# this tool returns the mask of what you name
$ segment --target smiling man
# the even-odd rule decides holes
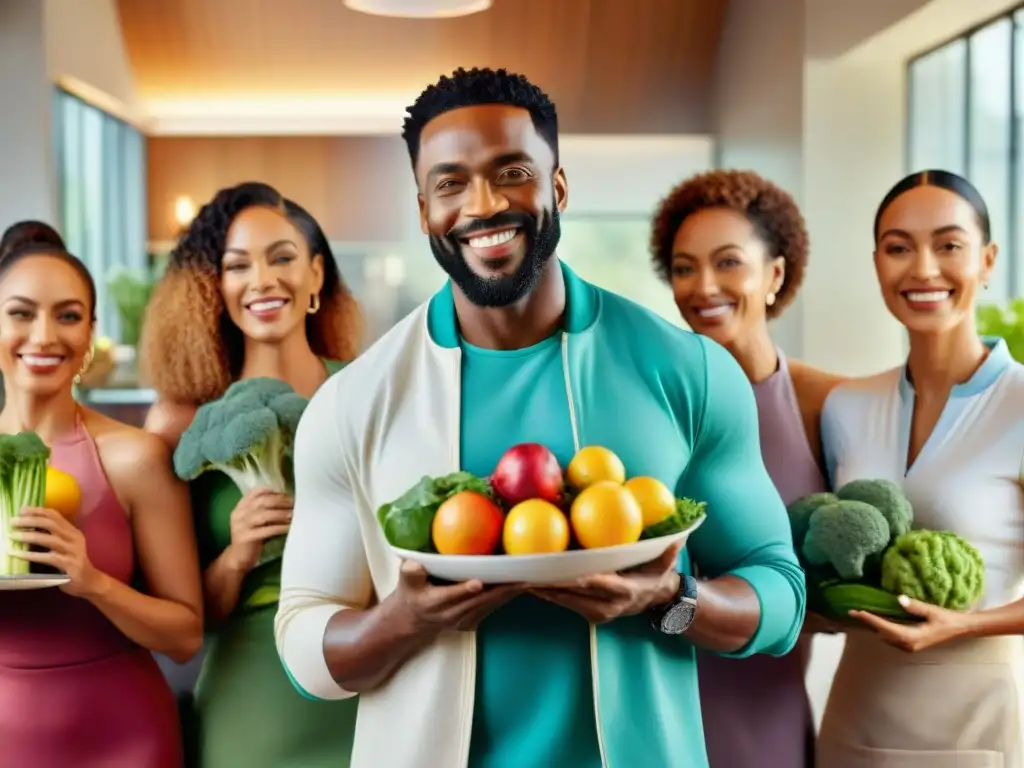
[[[458,71],[426,89],[409,111],[404,130],[419,191],[422,229],[450,282],[317,392],[306,412],[297,438],[295,511],[283,568],[283,588],[276,629],[279,652],[298,689],[328,700],[360,694],[354,768],[531,768],[563,764],[575,768],[706,767],[693,646],[733,655],[784,654],[795,644],[804,615],[804,579],[794,554],[786,512],[761,460],[753,391],[732,357],[712,342],[669,325],[647,310],[578,278],[556,255],[569,184],[559,162],[556,107],[520,74],[478,69]],[[656,476],[679,494],[708,502],[708,518],[687,545],[629,573],[597,575],[573,584],[529,590],[520,585],[433,585],[419,566],[395,559],[381,532],[374,512],[425,475],[437,476],[461,469],[486,477],[509,446],[526,441],[546,444],[564,465],[583,445],[602,444],[621,456],[629,474]],[[690,577],[693,561],[711,578],[698,584]]]

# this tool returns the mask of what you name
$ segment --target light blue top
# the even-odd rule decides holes
[[[907,463],[915,394],[904,365],[875,376],[839,385],[827,398],[822,416],[823,451],[833,488],[859,478],[885,478],[899,484],[914,507],[914,528],[952,531],[972,542],[982,555],[986,568],[986,590],[979,608],[1003,605],[1018,598],[1024,585],[1024,498],[1021,487],[1021,471],[1024,449],[1024,366],[1012,359],[1004,340],[988,339],[989,355],[970,380],[954,387],[936,425],[909,469]]]
[[[478,627],[476,696],[469,768],[519,768],[545,765],[601,768],[594,713],[588,623],[579,615],[532,596],[522,596],[495,612]],[[575,452],[558,335],[531,347],[513,351],[485,350],[462,342],[461,467],[479,476],[490,476],[503,453],[516,443],[539,442],[552,450],[564,468]]]
[[[620,456],[630,476],[645,475],[659,478],[678,494],[708,502],[708,517],[680,556],[679,569],[690,573],[692,557],[706,577],[732,574],[749,582],[761,605],[761,621],[750,643],[731,656],[743,657],[758,653],[781,655],[792,649],[799,635],[805,611],[805,581],[794,551],[785,506],[769,477],[761,455],[755,402],[751,385],[732,356],[712,341],[675,327],[635,303],[582,281],[563,263],[567,302],[564,321],[562,377],[570,388],[580,445],[604,444]],[[707,768],[700,711],[694,647],[686,639],[661,635],[643,614],[596,626],[591,647],[597,714],[606,767],[657,766],[667,768]],[[454,349],[460,346],[451,287],[448,283],[430,301],[430,335],[436,344]],[[523,433],[547,434],[551,403],[535,408],[531,400],[516,411]],[[507,382],[487,388],[492,408],[506,395]],[[572,697],[580,680],[573,672],[574,682],[550,689]],[[528,704],[538,715],[549,703],[534,701]],[[475,724],[491,719],[486,711]],[[569,633],[561,642],[576,643]],[[488,631],[483,647],[490,648]]]

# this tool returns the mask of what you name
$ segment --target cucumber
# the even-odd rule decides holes
[[[837,619],[848,619],[849,611],[854,610],[866,611],[890,620],[908,623],[922,621],[921,617],[908,613],[899,603],[896,595],[879,588],[860,583],[838,583],[821,588],[820,598],[828,614]]]

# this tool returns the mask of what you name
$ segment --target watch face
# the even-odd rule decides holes
[[[662,632],[675,635],[681,634],[687,630],[692,622],[695,611],[693,604],[686,602],[680,602],[667,611],[662,618]]]

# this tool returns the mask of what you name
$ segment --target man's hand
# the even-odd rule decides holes
[[[676,570],[676,563],[682,544],[678,543],[669,547],[659,558],[629,571],[585,577],[573,583],[532,588],[531,592],[542,599],[561,605],[580,614],[590,622],[600,624],[625,616],[637,615],[652,607],[670,602],[678,591],[680,578]]]
[[[525,591],[525,586],[516,584],[491,586],[486,586],[478,579],[446,586],[437,586],[431,583],[423,566],[411,560],[404,560],[401,567],[399,584],[393,596],[396,606],[409,621],[415,634],[435,634],[443,630],[453,629],[462,631],[474,629],[486,616],[509,600]]]

